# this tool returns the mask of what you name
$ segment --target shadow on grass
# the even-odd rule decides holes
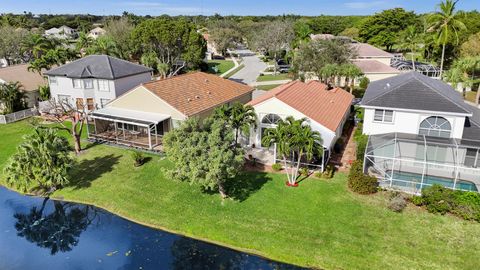
[[[86,188],[90,187],[92,182],[100,177],[104,174],[112,171],[114,166],[118,163],[121,157],[120,155],[115,156],[112,154],[100,157],[96,157],[92,159],[84,160],[76,164],[75,168],[72,174],[71,180],[68,187],[72,187],[75,189],[79,189]]]
[[[264,184],[273,179],[267,174],[268,173],[263,172],[245,172],[234,178],[228,180],[225,185],[226,187],[228,196],[234,200],[243,201],[256,192],[262,188]]]

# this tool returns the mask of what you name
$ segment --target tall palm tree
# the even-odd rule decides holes
[[[430,26],[428,30],[430,32],[435,32],[437,36],[437,43],[442,45],[442,50],[440,70],[440,77],[442,79],[445,54],[445,48],[448,41],[452,34],[454,34],[456,45],[459,41],[458,33],[462,30],[466,30],[466,26],[458,18],[456,10],[455,10],[458,0],[455,1],[451,0],[446,0],[439,4],[440,10],[429,16]]]
[[[25,108],[25,101],[26,95],[22,89],[22,85],[18,82],[12,82],[4,84],[0,84],[0,102],[2,102],[4,106],[3,113],[6,114],[12,113],[16,111],[21,110]]]
[[[351,92],[352,94],[354,89],[355,79],[356,79],[363,75],[363,73],[360,68],[353,64],[349,63],[350,64],[345,64],[341,65],[342,73],[345,78],[345,85],[349,87],[350,94]],[[350,85],[347,84],[351,83],[350,84]]]
[[[282,158],[287,176],[287,184],[290,186],[297,186],[296,182],[300,166],[303,159],[311,160],[315,154],[321,154],[323,150],[321,136],[319,132],[313,131],[307,123],[305,118],[297,120],[290,116],[283,120],[279,121],[276,128],[268,129],[262,139],[262,144],[267,146],[276,145],[277,152]]]
[[[33,58],[33,59],[37,59],[41,57],[45,52],[54,47],[54,45],[51,40],[48,39],[38,34],[31,34],[24,39],[22,43],[22,50],[29,53]]]
[[[85,51],[94,43],[94,39],[86,34],[85,32],[80,32],[79,36],[76,42],[76,49],[79,54],[83,57],[85,55]]]
[[[327,64],[321,69],[320,74],[321,72],[322,81],[327,84],[334,84],[335,82],[335,76],[337,75],[338,69],[338,65],[336,64]]]
[[[107,36],[102,36],[98,38],[97,38],[91,47],[88,48],[87,53],[88,54],[101,54],[113,56],[118,56],[118,52],[117,47],[115,41],[111,38]]]
[[[480,79],[475,78],[475,71],[480,69],[480,56],[475,57],[467,57],[459,59],[455,61],[452,67],[446,74],[446,80],[451,83],[456,88],[461,82],[463,90],[463,94],[465,94],[466,88],[471,86],[476,83],[480,82]],[[476,104],[479,104],[480,92],[478,90],[476,97]]]
[[[421,37],[415,26],[411,25],[410,24],[405,30],[400,37],[400,39],[401,47],[406,48],[410,50],[412,63],[414,72],[416,70],[415,63],[415,56],[419,41],[420,41]]]
[[[218,108],[214,113],[214,117],[221,119],[227,122],[235,131],[235,145],[238,145],[239,134],[248,135],[251,127],[256,128],[257,120],[257,116],[253,107],[249,105],[244,105],[236,101],[232,106],[224,105]]]

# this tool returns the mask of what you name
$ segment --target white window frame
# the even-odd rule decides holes
[[[72,79],[72,85],[74,89],[82,89],[82,80],[80,79]],[[79,82],[79,83],[78,87],[77,87],[75,82]]]
[[[446,138],[451,138],[453,130],[453,126],[449,120],[442,116],[429,116],[422,120],[419,125],[418,134],[435,137]],[[438,136],[434,134],[430,134],[434,132],[438,132],[439,134],[444,133],[448,133],[448,136]],[[422,127],[422,124],[425,122],[431,125],[430,127]],[[443,124],[439,125],[439,127],[437,123],[439,119],[444,120]],[[435,121],[433,123],[428,119],[431,119],[432,117]],[[443,128],[444,125],[447,125],[448,129],[447,128]]]
[[[93,79],[84,79],[83,82],[84,89],[94,89],[94,83]],[[91,87],[87,87],[87,82],[91,83],[90,84],[89,86]]]
[[[393,124],[394,122],[395,115],[395,111],[391,110],[381,109],[374,109],[373,122],[378,123],[382,123]],[[392,112],[391,121],[386,121],[386,112]],[[377,111],[382,112],[382,119],[380,120],[376,120],[375,118],[377,114]]]
[[[51,84],[58,85],[58,81],[56,76],[50,76],[48,77],[49,79],[49,83]]]
[[[110,92],[109,81],[109,80],[102,79],[98,79],[97,82],[98,87],[98,91],[105,92]],[[103,85],[103,87],[102,87],[99,85]]]

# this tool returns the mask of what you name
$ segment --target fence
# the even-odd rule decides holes
[[[0,115],[0,124],[6,124],[18,121],[35,115],[38,115],[38,112],[36,108],[31,108],[29,109],[28,109],[16,112],[9,114],[4,115]]]

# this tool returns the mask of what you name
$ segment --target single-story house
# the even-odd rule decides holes
[[[389,53],[378,48],[372,45],[365,43],[351,43],[351,47],[357,54],[355,58],[356,59],[363,59],[376,60],[388,66],[390,66],[392,60],[394,56],[393,54]]]
[[[39,97],[39,92],[38,90],[40,86],[47,85],[47,80],[41,75],[37,73],[28,70],[28,64],[21,64],[19,65],[14,65],[3,68],[0,68],[0,84],[5,83],[15,82],[19,81],[22,86],[22,90],[24,90],[26,95],[26,101],[28,107],[34,107]]]
[[[358,67],[362,72],[371,82],[395,76],[402,72],[398,70],[377,60],[369,59],[356,59],[351,62]]]
[[[364,161],[364,172],[377,177],[382,187],[398,189],[413,193],[420,193],[426,187],[438,184],[449,188],[473,191],[480,191],[480,110],[466,103],[461,95],[450,86],[442,81],[431,78],[414,71],[370,83],[361,104],[365,110],[364,114],[363,133],[369,136]]]
[[[93,129],[89,128],[89,138],[96,140],[153,150],[162,150],[162,138],[165,133],[179,126],[181,122],[191,117],[206,118],[219,106],[236,102],[244,104],[251,100],[253,89],[246,85],[201,72],[194,72],[161,80],[144,83],[132,89],[109,103],[103,108],[91,112],[90,117],[93,121]]]
[[[72,28],[65,25],[62,26],[56,29],[55,27],[47,30],[45,30],[44,35],[48,37],[52,37],[61,39],[65,39],[76,38],[78,34],[76,30]]]
[[[278,121],[292,115],[296,119],[307,118],[308,122],[312,129],[320,133],[323,141],[322,145],[325,151],[323,157],[317,157],[318,164],[323,170],[323,165],[329,160],[330,153],[338,139],[342,134],[343,127],[351,112],[351,107],[354,96],[348,92],[340,88],[328,89],[328,86],[317,81],[310,81],[306,83],[299,81],[292,81],[292,82],[282,85],[252,100],[248,104],[254,107],[258,119],[257,130],[252,130],[247,143],[252,149],[252,153],[261,155],[261,157],[257,157],[262,163],[271,164],[276,162],[275,154],[271,155],[266,155],[264,150],[275,151],[274,149],[266,149],[262,144],[262,137],[266,129],[275,127]]]

